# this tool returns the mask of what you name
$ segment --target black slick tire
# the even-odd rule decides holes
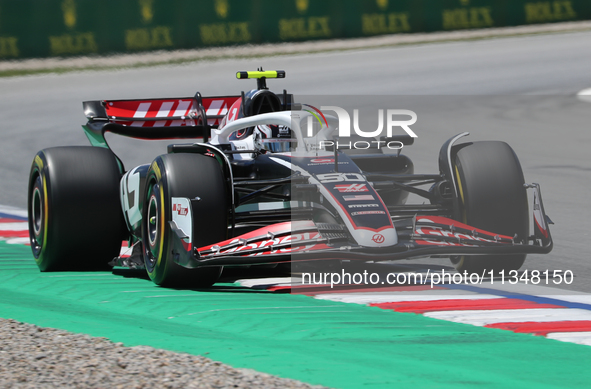
[[[41,271],[108,269],[108,262],[120,254],[121,244],[126,235],[126,229],[119,200],[119,183],[121,175],[121,169],[115,156],[110,150],[96,147],[74,146],[43,149],[35,156],[30,172],[28,193],[29,233],[33,253],[36,262]]]
[[[454,173],[459,196],[461,222],[488,231],[512,237],[517,236],[516,241],[527,239],[529,230],[528,202],[522,169],[516,154],[507,143],[495,141],[483,141],[461,145],[455,156],[454,165]],[[458,271],[471,273],[494,270],[494,272],[516,270],[522,266],[526,257],[525,253],[515,255],[483,255],[452,257],[452,262]]]
[[[182,288],[191,287],[199,288],[212,286],[221,275],[222,267],[218,266],[193,269],[185,268],[174,262],[172,254],[173,233],[169,226],[172,216],[171,197],[182,197],[191,199],[200,198],[199,205],[193,208],[192,243],[198,247],[222,241],[227,237],[228,197],[224,176],[220,166],[215,158],[198,154],[181,153],[158,156],[150,167],[147,174],[142,221],[142,235],[144,262],[150,279],[155,283],[162,286]]]

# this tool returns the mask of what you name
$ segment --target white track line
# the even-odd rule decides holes
[[[13,215],[21,217],[28,217],[27,211],[17,208],[6,206],[0,205],[0,213],[4,213]]]
[[[471,292],[454,290],[428,290],[421,292],[403,292],[363,293],[324,294],[315,295],[317,299],[360,304],[384,303],[393,302],[420,301],[455,300],[466,299],[488,299],[501,298],[499,296],[484,294],[479,294]]]
[[[581,309],[563,308],[551,308],[549,309],[516,309],[494,310],[490,311],[484,310],[473,310],[457,311],[429,312],[424,314],[424,316],[444,320],[460,323],[482,326],[489,324],[511,322],[509,323],[532,322],[545,322],[564,321],[591,320],[591,311]]]
[[[558,341],[568,342],[591,346],[591,332],[557,332],[553,333],[548,333],[547,338],[551,339],[560,340]]]
[[[580,100],[588,102],[591,102],[591,88],[589,88],[587,89],[581,90],[581,91],[577,93],[577,96]]]
[[[23,245],[28,244],[30,243],[30,239],[28,237],[26,238],[8,238],[5,242],[8,244],[16,244]],[[0,240],[5,239],[0,237]]]
[[[1,223],[0,221],[0,231],[28,231],[28,223],[26,222],[10,223]]]

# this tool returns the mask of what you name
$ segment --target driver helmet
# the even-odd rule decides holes
[[[262,143],[262,148],[271,152],[286,152],[293,151],[297,143],[292,131],[289,127],[282,125],[259,125],[254,129],[255,134],[259,135]],[[255,135],[255,137],[259,137]]]

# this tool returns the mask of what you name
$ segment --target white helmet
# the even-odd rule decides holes
[[[281,125],[260,125],[255,127],[254,134],[256,146],[267,150],[271,152],[285,152],[294,151],[297,141],[293,136],[293,132],[289,127]]]

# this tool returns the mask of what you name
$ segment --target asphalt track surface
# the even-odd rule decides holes
[[[444,140],[467,129],[473,140],[494,139],[508,141],[520,156],[527,182],[541,183],[546,209],[553,220],[554,251],[548,256],[532,256],[526,263],[526,268],[571,270],[576,275],[573,284],[560,286],[586,292],[591,291],[591,270],[588,265],[589,209],[586,199],[589,192],[591,104],[576,99],[577,91],[590,87],[591,33],[571,33],[465,42],[251,60],[204,62],[179,66],[0,79],[0,160],[2,168],[0,204],[26,208],[26,180],[33,155],[41,148],[61,145],[88,144],[79,126],[84,123],[81,107],[82,100],[155,97],[229,94],[253,87],[249,82],[232,79],[235,71],[261,67],[287,70],[287,79],[268,82],[272,88],[285,89],[297,96],[392,95],[419,114],[416,130],[420,138],[407,152],[420,172],[436,172],[436,154]],[[39,274],[25,246],[4,245],[0,248],[4,276],[0,304],[0,311],[23,321],[102,336],[131,345],[142,344],[207,355],[224,362],[315,383],[339,387],[404,385],[448,387],[486,385],[516,387],[585,387],[588,383],[589,348],[527,335],[445,321],[353,304],[343,304],[347,297],[334,296],[330,301],[299,296],[284,296],[240,287],[239,283],[220,284],[208,292],[161,290],[134,272],[83,274]],[[165,150],[163,143],[138,142],[113,140],[113,145],[128,167],[148,161]],[[438,268],[448,264],[437,259],[401,263],[408,269],[424,270],[427,262]],[[567,308],[590,309],[572,304]]]

